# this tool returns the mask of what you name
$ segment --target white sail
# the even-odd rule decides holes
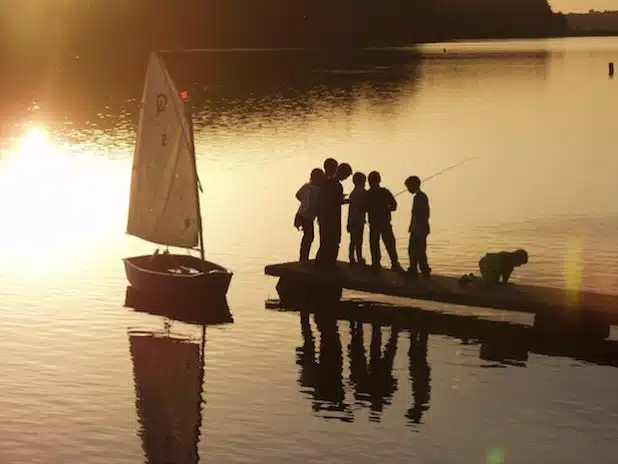
[[[189,121],[185,113],[184,103],[162,60],[156,53],[152,53],[149,62],[141,106],[133,163],[127,233],[145,240],[166,246],[193,247],[198,244],[199,226],[198,216],[197,175],[195,171],[193,145]]]

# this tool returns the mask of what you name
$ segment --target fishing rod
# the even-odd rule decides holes
[[[430,176],[423,179],[422,180],[423,183],[436,177],[448,171],[464,164],[476,158],[478,158],[478,156],[473,156],[448,167],[439,171],[435,173]],[[408,191],[407,188],[399,192],[394,195],[396,197]]]

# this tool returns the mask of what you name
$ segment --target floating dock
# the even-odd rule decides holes
[[[605,338],[609,335],[610,325],[618,325],[618,296],[564,289],[511,283],[487,288],[474,281],[469,286],[461,287],[457,277],[432,275],[430,280],[423,279],[411,280],[405,276],[387,269],[376,271],[367,266],[361,267],[338,261],[336,268],[327,270],[316,268],[312,263],[289,262],[265,266],[265,275],[279,277],[277,289],[282,304],[324,304],[340,301],[343,289],[459,305],[507,310],[535,314],[535,325],[552,330],[578,329],[591,336]]]

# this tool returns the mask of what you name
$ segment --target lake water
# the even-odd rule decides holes
[[[283,462],[556,463],[613,462],[618,450],[618,359],[599,361],[587,348],[567,344],[560,349],[532,349],[522,362],[481,359],[482,345],[458,315],[475,313],[502,326],[508,322],[529,326],[528,316],[412,302],[406,304],[455,315],[452,319],[397,330],[318,319],[266,308],[265,301],[276,297],[275,280],[262,275],[265,264],[297,259],[300,234],[291,226],[297,204],[294,193],[329,155],[366,173],[378,168],[385,186],[398,193],[409,174],[425,177],[470,157],[477,158],[424,184],[433,211],[428,253],[434,273],[455,275],[476,271],[478,259],[487,251],[526,247],[530,263],[516,270],[513,281],[582,288],[618,295],[618,159],[616,152],[618,81],[608,78],[608,61],[618,61],[618,39],[593,39],[460,43],[422,47],[420,56],[411,49],[367,52],[347,62],[304,60],[301,52],[194,53],[169,66],[192,93],[207,257],[235,272],[227,299],[235,322],[206,328],[203,405],[198,409],[195,369],[202,328],[125,308],[126,280],[121,258],[153,251],[153,246],[125,234],[134,132],[143,74],[121,90],[107,85],[105,72],[95,80],[63,84],[61,72],[49,78],[49,85],[4,92],[0,167],[0,206],[4,223],[0,231],[0,409],[4,425],[0,437],[0,462],[81,463],[196,462],[196,449],[201,461],[217,463]],[[197,342],[154,350],[145,356],[134,332],[169,331]],[[402,194],[393,222],[404,266],[411,196]],[[347,257],[348,238],[344,236],[340,259]],[[202,70],[198,77],[186,77],[193,66]],[[347,298],[369,298],[360,294],[346,293]],[[616,349],[611,340],[600,351]]]

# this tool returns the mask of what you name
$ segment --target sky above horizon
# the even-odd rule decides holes
[[[551,6],[553,11],[558,12],[558,11],[567,12],[586,12],[591,9],[603,11],[606,10],[618,10],[618,0],[548,0]]]

